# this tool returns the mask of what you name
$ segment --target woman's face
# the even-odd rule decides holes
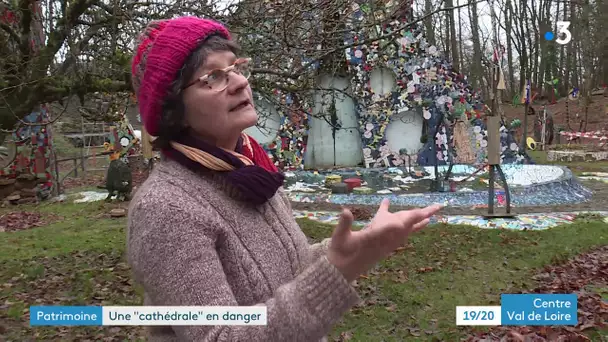
[[[253,104],[252,91],[246,77],[236,72],[228,72],[228,81],[225,89],[212,89],[204,82],[197,82],[183,91],[183,98],[186,123],[192,134],[214,145],[233,150],[242,131],[256,124],[258,117]],[[196,71],[191,80],[193,81],[217,69],[223,69],[233,65],[237,58],[233,52],[227,51],[217,51],[209,53],[201,67]]]

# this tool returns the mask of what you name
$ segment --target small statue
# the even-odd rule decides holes
[[[117,126],[112,128],[109,140],[104,145],[107,152],[111,152],[110,157],[110,164],[107,171],[105,188],[108,192],[108,196],[105,201],[111,201],[115,194],[118,200],[123,201],[129,201],[133,185],[133,177],[131,168],[129,165],[128,157],[134,155],[139,147],[139,138],[135,136],[134,130],[128,121],[125,115]]]
[[[128,163],[121,158],[115,158],[110,163],[107,174],[106,181],[106,187],[108,194],[106,201],[110,202],[115,194],[118,200],[125,201],[130,200],[130,196],[132,189],[132,174]]]

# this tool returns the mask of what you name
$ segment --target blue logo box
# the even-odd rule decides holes
[[[577,312],[578,306],[576,294],[501,294],[501,325],[507,325],[518,326],[522,325],[537,326],[553,326],[551,325],[573,326],[577,325],[578,321]]]
[[[101,326],[103,322],[103,310],[101,306],[30,306],[30,326]]]

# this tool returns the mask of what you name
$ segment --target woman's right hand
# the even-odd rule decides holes
[[[370,269],[377,263],[387,257],[406,242],[409,235],[425,227],[429,222],[429,218],[439,211],[443,206],[435,205],[420,209],[415,209],[393,213],[389,212],[389,199],[384,199],[371,223],[367,228],[360,231],[352,231],[351,227],[354,219],[352,214],[348,209],[344,209],[340,216],[338,225],[334,231],[328,250],[327,258],[345,277],[349,282],[355,280]]]

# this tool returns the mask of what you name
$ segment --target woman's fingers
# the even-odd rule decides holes
[[[425,219],[415,224],[414,225],[412,228],[412,232],[416,232],[422,229],[427,226],[430,222],[430,219],[428,218]]]
[[[424,216],[428,218],[429,217],[433,216],[435,214],[444,207],[443,205],[439,204],[433,204],[435,205],[428,206],[425,208],[421,209],[423,212]]]
[[[340,215],[338,223],[332,235],[332,240],[341,241],[348,237],[351,233],[351,229],[354,218],[350,210],[345,208]]]
[[[381,202],[378,211],[378,213],[383,212],[388,212],[390,204],[390,202],[388,198],[384,198]]]
[[[365,241],[365,245],[369,247],[374,247],[381,248],[388,243],[396,241],[400,241],[407,237],[410,233],[418,231],[422,229],[429,224],[431,215],[432,216],[444,206],[440,205],[434,205],[424,208],[416,209],[398,212],[393,214],[381,215],[375,216],[379,221],[375,224],[377,229],[364,229],[361,236]],[[379,213],[382,213],[383,210],[388,210],[388,200],[383,200],[380,206]],[[340,221],[343,220],[341,215]]]
[[[403,223],[405,227],[411,227],[424,220],[431,217],[439,211],[443,206],[441,205],[434,205],[423,208],[404,211],[397,212],[399,218]]]

